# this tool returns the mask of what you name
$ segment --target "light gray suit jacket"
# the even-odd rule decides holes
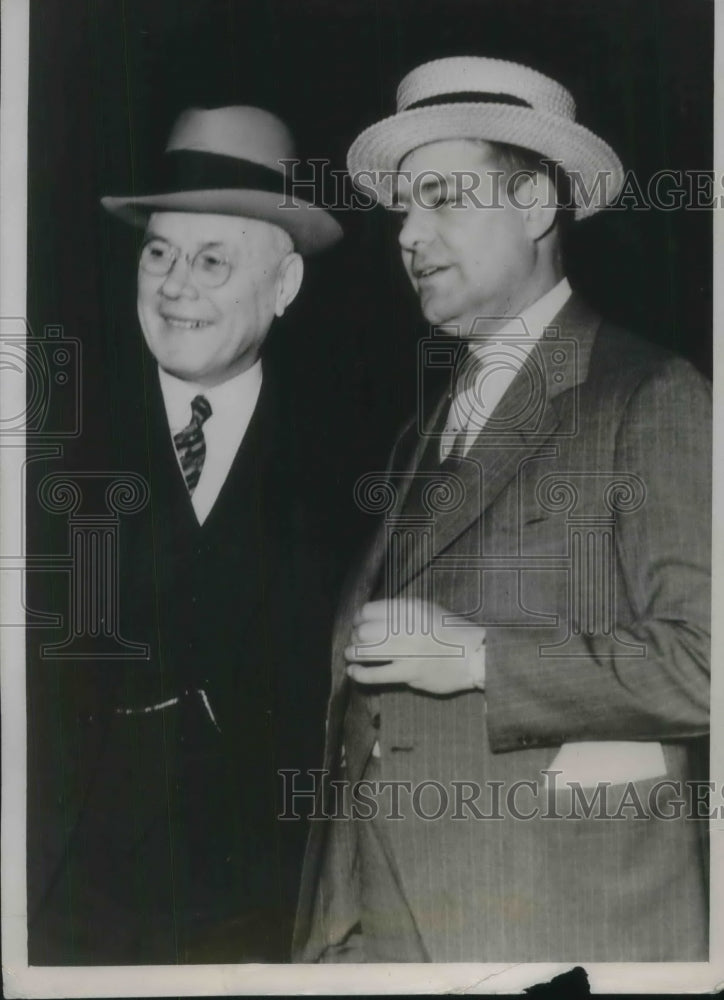
[[[380,740],[382,774],[386,780],[439,782],[450,794],[448,810],[438,820],[425,820],[402,798],[404,819],[385,823],[404,894],[427,955],[432,961],[652,961],[705,959],[707,946],[706,883],[701,824],[687,818],[677,783],[699,777],[709,708],[710,385],[686,362],[605,323],[574,295],[552,323],[558,334],[540,341],[465,459],[446,478],[446,491],[425,495],[414,484],[430,442],[413,421],[397,442],[387,475],[389,508],[366,558],[351,577],[340,608],[334,639],[325,767],[355,783],[362,776],[375,740]],[[368,700],[350,693],[343,654],[355,611],[374,594],[386,564],[389,593],[426,598],[487,628],[486,690],[436,698],[402,686],[380,695],[378,729]],[[305,863],[295,939],[295,958],[314,962],[343,939],[359,917],[355,869],[355,821],[315,821]],[[611,780],[603,807],[570,819],[570,792],[545,793],[553,769],[558,786],[579,780],[585,798],[593,802],[595,780]],[[468,817],[455,819],[455,782],[482,788],[477,810],[457,809]],[[417,804],[434,813],[439,793]]]

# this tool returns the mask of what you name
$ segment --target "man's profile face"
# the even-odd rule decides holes
[[[179,378],[211,387],[231,378],[254,365],[278,306],[282,266],[292,248],[288,235],[277,227],[263,221],[212,214],[156,212],[149,219],[138,274],[138,314],[146,343],[162,368]],[[166,253],[176,258],[167,275],[148,273]],[[225,281],[218,287],[207,286],[228,274]],[[144,268],[143,253],[151,257],[150,265]]]
[[[535,266],[535,244],[527,234],[523,212],[506,198],[506,183],[496,162],[490,144],[466,139],[437,141],[417,148],[401,160],[400,169],[411,173],[411,181],[399,178],[398,201],[403,220],[399,238],[404,266],[419,297],[423,314],[429,323],[459,325],[461,334],[466,335],[477,317],[502,317],[516,314],[528,304],[525,293]],[[466,195],[460,188],[472,189],[471,173],[476,175],[475,188]],[[453,172],[464,173],[464,179],[456,178]],[[435,175],[442,175],[446,183],[442,185]]]

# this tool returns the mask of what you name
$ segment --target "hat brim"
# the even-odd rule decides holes
[[[398,171],[402,159],[413,150],[429,143],[443,140],[469,138],[516,145],[539,153],[543,156],[560,163],[564,170],[577,176],[572,190],[576,199],[575,218],[580,219],[590,216],[613,201],[623,185],[624,175],[621,161],[608,144],[583,126],[562,116],[529,108],[493,103],[453,103],[403,111],[374,124],[361,133],[349,149],[347,163],[351,177],[360,176],[365,192],[374,191],[381,204],[388,206],[392,200],[392,186],[388,177],[376,182],[373,175],[380,171]]]
[[[151,213],[157,211],[199,213],[228,215],[256,219],[274,224],[289,233],[299,253],[310,254],[326,249],[339,241],[343,234],[340,224],[326,210],[299,199],[293,199],[281,194],[253,190],[221,189],[166,193],[129,197],[106,196],[101,199],[102,207],[125,222],[144,228]]]

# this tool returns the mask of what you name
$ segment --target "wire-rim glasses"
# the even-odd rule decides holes
[[[144,272],[155,277],[164,277],[170,274],[179,258],[183,257],[189,266],[195,283],[206,288],[217,288],[226,283],[231,275],[232,264],[224,254],[213,248],[203,247],[192,257],[174,245],[158,237],[154,237],[146,242],[140,251],[139,266]]]

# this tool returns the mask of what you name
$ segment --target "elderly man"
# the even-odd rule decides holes
[[[561,247],[561,227],[592,214],[615,196],[622,183],[622,165],[609,146],[575,121],[574,100],[562,86],[527,67],[485,58],[448,58],[421,66],[401,81],[397,114],[368,128],[350,148],[348,163],[354,181],[399,213],[401,258],[428,323],[443,329],[421,345],[419,385],[425,390],[429,367],[450,369],[449,385],[431,408],[423,391],[415,420],[402,432],[384,477],[362,477],[357,501],[386,515],[366,559],[349,581],[336,626],[325,766],[335,778],[317,804],[322,820],[311,831],[296,934],[296,955],[302,961],[701,961],[707,954],[706,882],[699,829],[691,819],[688,786],[708,723],[710,438],[710,387],[688,363],[601,320],[568,286]]]
[[[59,689],[66,714],[61,785],[42,796],[32,769],[29,785],[31,837],[47,837],[42,848],[31,842],[30,961],[41,964],[288,961],[303,845],[303,824],[279,824],[279,768],[308,768],[319,761],[326,680],[319,666],[325,643],[324,597],[305,504],[309,498],[306,443],[294,437],[296,417],[259,357],[271,325],[291,305],[302,283],[303,256],[335,244],[342,232],[328,212],[291,196],[281,161],[294,158],[291,136],[282,121],[252,106],[185,111],[173,129],[165,155],[166,178],[155,194],[103,198],[105,209],[144,229],[138,268],[138,317],[152,360],[140,391],[124,385],[112,403],[120,409],[114,467],[139,471],[149,483],[149,502],[143,514],[124,523],[120,559],[120,620],[123,637],[149,646],[148,659],[65,665]]]

